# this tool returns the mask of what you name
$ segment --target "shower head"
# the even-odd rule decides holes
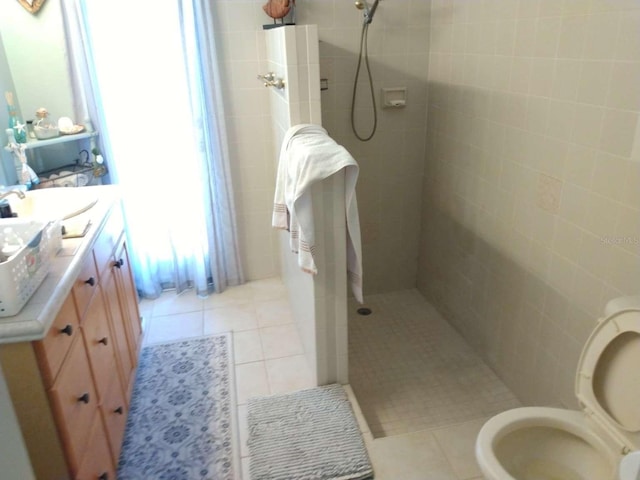
[[[374,15],[377,8],[380,0],[375,0],[372,6],[370,8],[366,0],[362,1],[358,0],[354,2],[357,9],[361,10],[365,9],[364,16],[364,24],[370,24],[373,20]]]

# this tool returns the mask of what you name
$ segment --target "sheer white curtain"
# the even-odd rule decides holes
[[[83,69],[76,67],[77,82],[91,87],[83,89],[86,103],[96,105],[96,116],[113,180],[122,188],[128,235],[137,285],[143,296],[156,297],[165,288],[175,288],[179,291],[193,287],[202,295],[244,282],[238,253],[232,188],[230,182],[223,124],[215,119],[223,118],[215,78],[215,49],[210,23],[196,17],[202,13],[211,14],[193,0],[175,0],[148,3],[119,0],[107,2],[84,2],[80,0],[63,0],[65,22],[68,34],[76,30],[83,42],[73,54],[74,63],[80,63],[88,73],[78,75]]]

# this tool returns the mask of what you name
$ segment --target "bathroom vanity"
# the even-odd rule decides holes
[[[80,195],[96,195],[99,201],[83,214],[90,225],[84,237],[63,240],[62,249],[53,261],[53,268],[35,294],[17,316],[0,318],[0,362],[36,478],[41,479],[114,479],[124,433],[141,341],[141,327],[137,296],[129,263],[121,206],[115,185],[71,189],[53,189],[72,197],[75,190]]]

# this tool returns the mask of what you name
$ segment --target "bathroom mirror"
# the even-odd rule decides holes
[[[4,49],[14,95],[18,100],[21,113],[24,121],[34,118],[37,108],[45,107],[56,120],[63,115],[73,118],[73,105],[71,84],[67,64],[67,56],[60,2],[44,2],[44,0],[14,0],[4,2],[0,19],[0,48]],[[40,9],[37,15],[30,14],[27,7]],[[3,93],[8,85],[1,85]],[[6,110],[6,105],[2,105],[2,110]]]
[[[43,107],[49,111],[52,119],[56,121],[63,116],[74,118],[72,89],[67,64],[67,53],[60,2],[44,2],[37,0],[25,0],[28,6],[35,8],[38,3],[40,8],[38,15],[33,15],[23,8],[23,2],[12,0],[4,1],[0,18],[0,92],[3,96],[0,108],[0,146],[6,145],[7,139],[5,131],[8,125],[7,107],[4,98],[4,91],[12,91],[23,122],[34,119],[36,110]],[[34,156],[46,156],[42,163],[34,162],[32,166],[38,171],[50,168],[49,162],[57,163],[77,155],[77,150],[73,151],[72,146],[56,145],[43,152],[39,150],[31,151],[29,160],[37,160]],[[13,156],[0,147],[0,184],[14,184],[17,180]]]

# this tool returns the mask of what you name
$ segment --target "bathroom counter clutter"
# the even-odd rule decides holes
[[[0,344],[39,340],[45,337],[83,267],[85,257],[90,254],[99,234],[114,208],[119,208],[120,195],[118,187],[113,185],[60,189],[47,189],[46,195],[63,197],[73,204],[75,196],[80,201],[84,200],[89,192],[99,200],[90,208],[65,222],[76,225],[84,219],[89,226],[83,237],[62,239],[62,249],[52,260],[51,270],[35,293],[17,315],[0,318]]]

